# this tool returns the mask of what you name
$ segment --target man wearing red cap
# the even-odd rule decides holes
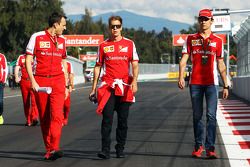
[[[221,38],[212,33],[211,28],[213,21],[213,17],[212,12],[208,9],[202,9],[199,13],[198,21],[199,25],[199,32],[195,34],[189,35],[183,47],[182,54],[183,54],[182,58],[180,62],[179,71],[179,80],[178,85],[180,89],[184,89],[185,85],[184,76],[185,69],[188,58],[191,57],[192,65],[192,72],[190,82],[190,90],[193,112],[193,123],[195,143],[194,150],[192,153],[192,157],[201,157],[203,150],[204,152],[203,146],[204,144],[206,150],[206,154],[208,158],[216,158],[215,148],[216,128],[216,116],[218,97],[218,71],[220,74],[224,84],[223,91],[223,98],[226,99],[229,93],[228,91],[229,87],[227,81],[226,72],[226,68],[223,59],[223,43]],[[206,136],[204,142],[204,127],[202,119],[203,111],[203,98],[205,95],[207,108],[206,117]]]

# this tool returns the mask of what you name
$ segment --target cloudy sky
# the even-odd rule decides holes
[[[164,18],[177,21],[192,24],[195,22],[194,16],[198,14],[199,10],[202,8],[210,8],[223,9],[227,8],[231,11],[242,10],[250,10],[250,4],[249,0],[188,0],[122,0],[63,0],[64,2],[63,9],[67,15],[72,14],[84,14],[85,7],[91,10],[93,16],[104,13],[109,12],[120,10],[127,10],[138,14],[147,16]],[[231,14],[231,20],[233,24],[239,24],[249,15],[250,13],[238,14]]]

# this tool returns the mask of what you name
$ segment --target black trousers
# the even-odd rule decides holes
[[[111,135],[113,120],[114,111],[118,112],[117,113],[117,117],[118,121],[116,131],[116,139],[117,143],[115,147],[117,151],[122,151],[124,148],[126,142],[127,134],[127,130],[128,128],[127,123],[129,112],[129,108],[132,103],[128,102],[120,102],[121,98],[120,96],[116,96],[114,95],[114,91],[112,91],[109,99],[104,108],[103,112],[103,116],[101,128],[102,142],[102,151],[109,152],[110,150],[111,139]]]

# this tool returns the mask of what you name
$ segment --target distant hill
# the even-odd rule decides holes
[[[179,31],[182,29],[188,29],[191,25],[188,24],[175,21],[167,20],[169,19],[158,18],[140,15],[131,12],[125,11],[117,11],[119,12],[101,14],[96,16],[93,16],[93,21],[98,21],[101,17],[104,23],[108,23],[108,18],[112,15],[118,15],[122,17],[123,19],[123,27],[129,28],[133,28],[137,29],[141,27],[145,30],[148,31],[154,30],[157,32],[159,32],[165,27],[173,32],[173,34],[179,34]],[[77,15],[68,15],[68,18],[74,22],[81,20],[81,19],[83,15],[81,14]]]

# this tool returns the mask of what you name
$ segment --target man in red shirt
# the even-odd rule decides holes
[[[97,61],[94,70],[94,79],[90,96],[90,100],[96,93],[97,84],[101,69],[103,70],[102,75],[102,81],[101,85],[98,89],[97,94],[98,106],[96,111],[103,116],[101,129],[102,141],[102,151],[98,153],[98,157],[105,159],[109,159],[110,157],[111,132],[113,119],[114,110],[116,110],[118,118],[118,123],[116,131],[116,139],[117,143],[115,147],[116,153],[117,158],[125,158],[124,152],[123,152],[126,140],[127,134],[127,121],[129,113],[129,108],[132,103],[135,102],[134,94],[137,92],[137,82],[139,65],[138,64],[139,58],[133,41],[126,38],[121,35],[122,27],[122,18],[119,16],[111,16],[109,19],[109,28],[111,37],[99,45],[99,49]],[[132,64],[132,71],[130,71],[130,67]]]
[[[29,77],[31,81],[32,88],[35,92],[36,102],[37,102],[40,121],[41,128],[46,149],[45,160],[55,160],[62,157],[63,153],[59,147],[63,122],[63,108],[65,96],[67,97],[68,91],[66,83],[68,74],[67,73],[66,55],[65,38],[61,35],[66,28],[66,16],[62,15],[58,13],[53,13],[49,18],[48,22],[49,26],[45,31],[34,33],[31,37],[26,50],[26,66]],[[34,71],[34,76],[32,69],[32,60],[35,55],[36,59],[36,67]],[[45,88],[52,90],[52,92],[44,92],[40,91],[41,87]]]
[[[201,157],[203,150],[203,143],[204,143],[206,151],[207,158],[216,158],[215,148],[216,130],[216,116],[218,97],[217,86],[218,88],[218,70],[224,83],[223,94],[223,98],[228,98],[228,91],[229,87],[227,81],[226,72],[226,68],[223,59],[223,44],[222,40],[217,36],[211,32],[211,26],[213,22],[213,17],[212,12],[208,9],[200,10],[198,19],[200,31],[196,34],[190,35],[188,37],[185,44],[184,44],[182,53],[183,55],[179,65],[179,80],[178,85],[180,89],[184,89],[185,85],[184,76],[185,69],[188,58],[191,57],[192,65],[192,72],[190,80],[190,90],[193,112],[193,123],[195,143],[194,150],[192,153],[192,157]],[[204,127],[202,119],[203,111],[203,99],[204,95],[206,99],[207,111],[206,115],[207,119],[206,126],[206,138],[204,142]]]
[[[15,76],[15,80],[17,84],[18,83],[20,82],[20,86],[22,95],[23,102],[24,112],[26,118],[26,122],[25,126],[36,126],[38,122],[38,111],[37,107],[33,90],[31,88],[31,83],[27,72],[25,62],[26,56],[27,55],[23,54],[19,56],[17,60],[14,72]],[[20,72],[21,74],[21,79],[19,76]]]
[[[65,99],[64,106],[64,115],[63,124],[65,127],[68,123],[68,119],[70,111],[70,102],[71,104],[70,94],[74,88],[74,74],[73,70],[72,63],[71,64],[68,60],[67,62],[68,72],[68,78],[67,85],[68,85],[67,89],[69,90],[69,94],[67,98]]]
[[[0,53],[0,124],[1,126],[4,122],[4,119],[2,115],[3,113],[3,98],[4,90],[4,86],[6,82],[8,74],[8,68],[6,59],[4,55]]]

